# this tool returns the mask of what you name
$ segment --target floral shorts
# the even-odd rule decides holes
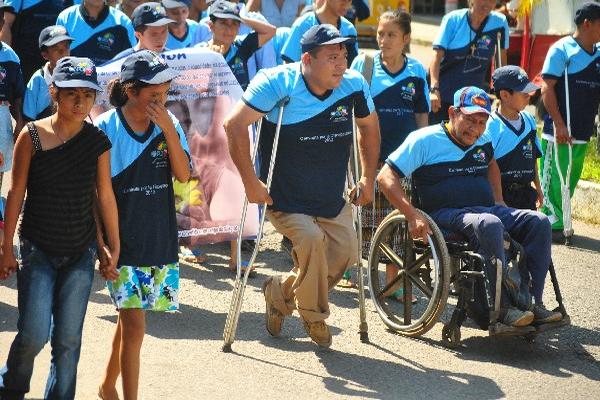
[[[119,272],[119,277],[115,282],[107,281],[107,285],[111,298],[117,309],[142,309],[152,311],[178,311],[179,274],[179,267],[177,262],[169,264],[154,266],[130,266],[122,265],[117,268]]]

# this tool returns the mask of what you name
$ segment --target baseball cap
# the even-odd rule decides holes
[[[466,114],[485,113],[489,115],[491,111],[491,100],[485,91],[479,88],[472,86],[468,86],[456,91],[454,95],[454,101],[453,106],[459,109],[462,113]]]
[[[149,50],[142,50],[133,54],[126,58],[121,67],[120,80],[123,82],[131,80],[138,80],[150,84],[161,84],[170,81],[179,76],[179,73],[169,67],[163,59],[157,54]]]
[[[173,8],[186,7],[190,8],[191,6],[191,0],[162,0],[162,4],[165,8],[169,9]]]
[[[74,39],[68,35],[66,30],[63,26],[57,25],[53,25],[45,28],[41,31],[39,38],[39,48],[52,46],[63,41],[73,41]]]
[[[149,2],[138,5],[134,10],[131,17],[134,27],[136,28],[140,26],[163,26],[176,21],[174,21],[166,17],[165,8],[160,3],[154,2]]]
[[[62,88],[75,88],[80,87],[93,89],[101,92],[102,90],[98,83],[96,68],[92,61],[88,58],[67,56],[59,59],[56,66],[53,71],[52,80],[55,86]]]
[[[6,4],[5,4],[3,0],[0,0],[0,9],[10,8],[13,6]]]
[[[536,91],[541,88],[530,81],[526,72],[518,66],[510,65],[508,66],[501,67],[495,70],[492,76],[493,86],[496,91],[503,89],[509,89],[516,92],[531,93]]]
[[[240,17],[239,12],[237,5],[229,1],[223,0],[218,0],[213,2],[210,6],[210,16],[222,19],[232,19],[237,21],[242,22]]]
[[[342,36],[338,30],[332,24],[321,24],[312,27],[304,33],[301,39],[301,48],[303,53],[310,51],[322,45],[328,45],[354,41],[353,38]]]
[[[593,21],[600,19],[600,3],[596,2],[589,2],[585,3],[578,8],[575,13],[574,23],[579,26],[586,19]]]

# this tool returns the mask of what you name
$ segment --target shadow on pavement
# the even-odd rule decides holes
[[[584,236],[575,235],[572,239],[572,244],[568,248],[576,250],[586,251],[596,253],[600,252],[600,240]]]
[[[16,332],[18,315],[18,309],[15,307],[5,303],[0,302],[0,332]]]

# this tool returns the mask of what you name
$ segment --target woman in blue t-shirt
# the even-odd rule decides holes
[[[167,66],[160,56],[148,50],[141,50],[126,58],[121,67],[120,78],[111,81],[108,87],[110,101],[116,108],[99,116],[95,122],[107,134],[113,145],[111,161],[112,182],[117,202],[121,243],[121,251],[117,266],[119,278],[107,284],[111,299],[120,312],[111,354],[103,381],[99,389],[99,398],[117,398],[116,383],[118,376],[122,375],[123,393],[125,398],[137,398],[140,363],[140,351],[145,332],[145,311],[174,311],[178,309],[178,297],[179,281],[177,228],[172,177],[181,182],[187,182],[190,176],[189,152],[183,131],[178,121],[165,107],[170,83],[179,74]]]
[[[409,133],[428,125],[429,97],[425,68],[416,59],[406,56],[405,51],[410,42],[411,26],[411,17],[406,11],[386,11],[380,16],[377,31],[377,39],[380,51],[372,57],[366,56],[358,56],[350,67],[363,73],[370,84],[370,90],[379,119],[381,139],[379,162],[380,167],[390,153],[400,146]],[[363,254],[367,255],[370,248],[370,238],[379,224],[393,208],[382,193],[377,190],[372,208],[363,206]],[[387,281],[393,279],[399,271],[386,259],[382,261],[387,263]],[[401,289],[388,293],[390,297],[400,300],[404,297]],[[344,279],[350,278],[347,274]]]

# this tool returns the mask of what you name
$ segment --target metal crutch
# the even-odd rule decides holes
[[[502,67],[501,45],[501,32],[498,32],[496,38],[496,63],[495,68],[497,69],[501,67]]]
[[[358,246],[357,270],[358,280],[359,304],[359,313],[360,317],[359,332],[361,342],[365,343],[369,343],[368,332],[368,326],[366,320],[364,276],[362,257],[362,227],[361,206],[356,205],[354,208],[355,218],[355,224],[357,232]],[[353,119],[352,131],[353,135],[352,153],[353,159],[352,166],[348,165],[349,183],[353,182],[356,188],[355,196],[356,200],[360,195],[358,184],[360,178],[359,159],[358,149],[357,130],[354,114]],[[354,174],[352,170],[353,166]]]
[[[253,251],[243,276],[241,272],[241,248],[242,236],[249,202],[247,196],[245,197],[237,239],[237,263],[236,279],[231,302],[223,333],[224,344],[222,348],[223,352],[232,352],[231,346],[234,341],[242,305],[244,292],[249,275],[259,250],[260,241],[262,237],[266,211],[266,205],[260,217],[259,226]],[[279,101],[277,105],[279,109],[276,129],[274,137],[272,150],[266,185],[268,191],[270,189],[277,151],[279,136],[282,120],[284,107],[288,101],[288,97]],[[262,119],[257,125],[257,130],[254,148],[252,158],[253,166],[257,155],[262,124]]]
[[[572,237],[574,232],[572,226],[572,216],[570,192],[570,183],[572,163],[572,146],[569,140],[566,144],[568,147],[568,164],[565,177],[563,175],[560,164],[558,150],[558,144],[555,137],[553,142],[554,150],[554,157],[558,175],[560,180],[561,190],[561,197],[563,216],[563,233],[565,237],[565,244],[570,246]],[[564,78],[565,92],[566,120],[568,137],[571,138],[570,103],[569,94],[568,71],[569,61],[567,61],[565,69],[565,80]]]

